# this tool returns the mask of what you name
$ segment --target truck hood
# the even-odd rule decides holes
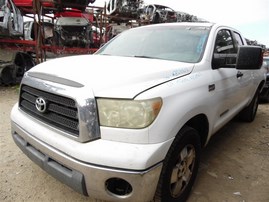
[[[85,87],[91,89],[96,97],[127,98],[133,98],[141,92],[160,84],[179,77],[189,74],[192,71],[194,64],[163,60],[129,57],[96,55],[82,55],[78,56],[74,56],[55,59],[42,63],[29,70],[27,74],[30,76],[41,79],[76,87]]]

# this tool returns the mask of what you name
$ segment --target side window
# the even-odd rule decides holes
[[[235,41],[238,43],[236,44],[240,46],[241,45],[243,45],[243,41],[240,34],[236,32],[234,32]]]
[[[217,35],[215,45],[214,53],[236,53],[236,49],[234,45],[232,36],[230,30],[223,29],[225,30],[220,30]]]
[[[214,49],[214,53],[213,57],[212,64],[213,69],[224,67],[226,67],[235,68],[237,52],[238,43],[241,43],[242,43],[242,39],[241,42],[240,41],[240,35],[238,34],[239,39],[234,39],[236,38],[234,33],[227,29],[223,29],[218,32],[216,37]],[[236,41],[239,40],[238,42]]]

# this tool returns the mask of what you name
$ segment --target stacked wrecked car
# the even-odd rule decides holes
[[[20,11],[15,5],[12,0],[0,0],[0,37],[18,37],[23,36],[23,19],[22,15]]]

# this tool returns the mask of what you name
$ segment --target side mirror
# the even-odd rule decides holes
[[[238,54],[236,64],[236,69],[243,70],[260,69],[262,65],[263,61],[263,57],[262,48],[258,46],[240,46],[238,52]]]

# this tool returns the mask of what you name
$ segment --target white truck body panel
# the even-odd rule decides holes
[[[84,56],[75,56],[57,59],[58,60],[52,60],[42,64],[35,68],[30,70],[28,73],[32,75],[34,74],[38,78],[46,79],[43,75],[52,77],[57,83],[57,77],[66,79],[72,81],[79,82],[81,86],[85,86],[90,89],[88,90],[93,92],[96,97],[127,98],[133,99],[138,93],[144,90],[177,77],[186,75],[192,72],[193,64],[181,63],[171,61],[151,60],[140,58],[135,58],[131,59],[127,57],[92,55],[86,55]],[[98,60],[98,68],[96,68],[94,72],[91,71],[92,65]],[[82,70],[86,73],[81,74]]]
[[[24,152],[46,169],[48,164],[45,159],[51,159],[65,168],[79,172],[85,181],[86,188],[83,192],[83,184],[78,178],[70,180],[67,184],[76,189],[74,182],[82,186],[79,191],[97,198],[113,201],[149,201],[153,198],[166,155],[179,131],[186,125],[195,122],[196,126],[205,132],[201,138],[201,143],[204,147],[213,134],[250,104],[264,82],[264,72],[260,70],[239,70],[235,68],[213,68],[211,63],[214,54],[215,40],[219,30],[226,30],[237,31],[230,28],[211,24],[197,24],[197,26],[211,27],[201,59],[196,62],[182,62],[156,59],[102,55],[90,55],[67,57],[48,61],[33,68],[25,74],[22,84],[19,105],[15,105],[11,114],[13,139]],[[160,98],[162,102],[161,108],[153,122],[146,127],[137,129],[105,126],[101,124],[98,116],[100,112],[96,103],[99,98],[119,100],[139,101]],[[34,105],[27,111],[21,103],[28,100],[37,104],[37,98],[27,94],[27,90],[40,97],[47,97],[51,99],[70,99],[75,102],[75,107],[78,111],[74,119],[78,118],[78,126],[71,130],[79,128],[79,133],[74,136],[50,122],[46,122],[38,117],[30,111],[35,109]],[[110,179],[123,179],[132,185],[132,192],[123,197],[108,191],[105,187]],[[175,28],[184,24],[175,24],[156,26]],[[196,121],[202,117],[203,122]],[[53,174],[57,171],[48,170]],[[53,101],[47,101],[48,106]],[[61,178],[61,173],[55,176]],[[245,40],[241,39],[244,46]],[[191,22],[190,26],[196,24]],[[41,117],[47,115],[43,113]],[[199,46],[196,51],[200,50]]]

